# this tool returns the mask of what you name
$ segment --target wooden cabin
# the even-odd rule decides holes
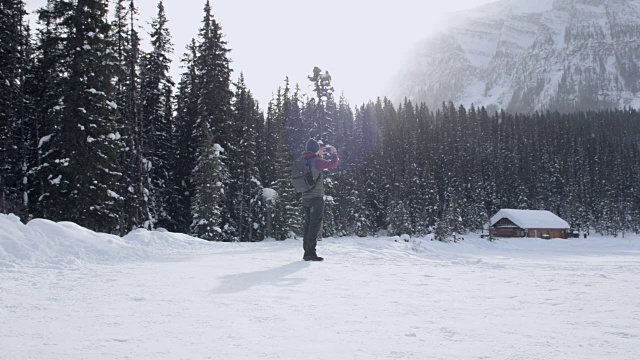
[[[495,237],[512,238],[517,237],[540,238],[560,238],[565,239],[569,237],[570,227],[568,223],[556,215],[548,211],[538,210],[524,210],[502,209],[491,218],[491,234]]]

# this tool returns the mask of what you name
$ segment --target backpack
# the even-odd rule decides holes
[[[315,180],[314,180],[309,160],[297,160],[293,162],[291,169],[291,182],[295,190],[300,193],[306,193],[312,191],[316,186],[322,174],[321,172]]]

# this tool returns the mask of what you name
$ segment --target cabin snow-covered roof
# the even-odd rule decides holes
[[[491,218],[491,226],[495,225],[500,220],[504,218],[508,219],[522,229],[569,229],[570,225],[566,221],[549,211],[541,210],[526,210],[502,209]]]

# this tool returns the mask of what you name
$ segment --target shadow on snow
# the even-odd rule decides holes
[[[211,291],[216,294],[224,294],[237,293],[245,291],[252,287],[261,285],[284,286],[294,286],[307,280],[300,278],[285,278],[310,266],[309,262],[301,261],[296,261],[289,264],[267,270],[229,275],[222,277],[220,285]]]

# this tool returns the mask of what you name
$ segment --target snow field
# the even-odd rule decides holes
[[[45,239],[46,251],[34,250],[38,255],[29,261],[7,261],[7,237],[6,224],[2,222],[0,243],[7,266],[0,268],[0,359],[433,359],[636,359],[640,342],[640,238],[598,238],[565,240],[507,239],[492,243],[470,234],[463,243],[447,244],[421,239],[395,242],[392,237],[327,239],[319,243],[319,254],[327,259],[324,263],[301,262],[301,241],[267,242],[252,244],[209,244],[178,234],[138,231],[122,239],[87,233],[62,223],[57,226],[73,229],[66,235],[76,242],[95,236],[110,245],[93,245],[101,257],[90,255],[87,243],[79,261],[70,266],[39,266],[38,258],[55,265],[57,256],[47,251],[65,251],[67,260],[73,258],[59,240]],[[47,223],[50,235],[64,238],[54,223]],[[39,229],[38,222],[21,230]]]

